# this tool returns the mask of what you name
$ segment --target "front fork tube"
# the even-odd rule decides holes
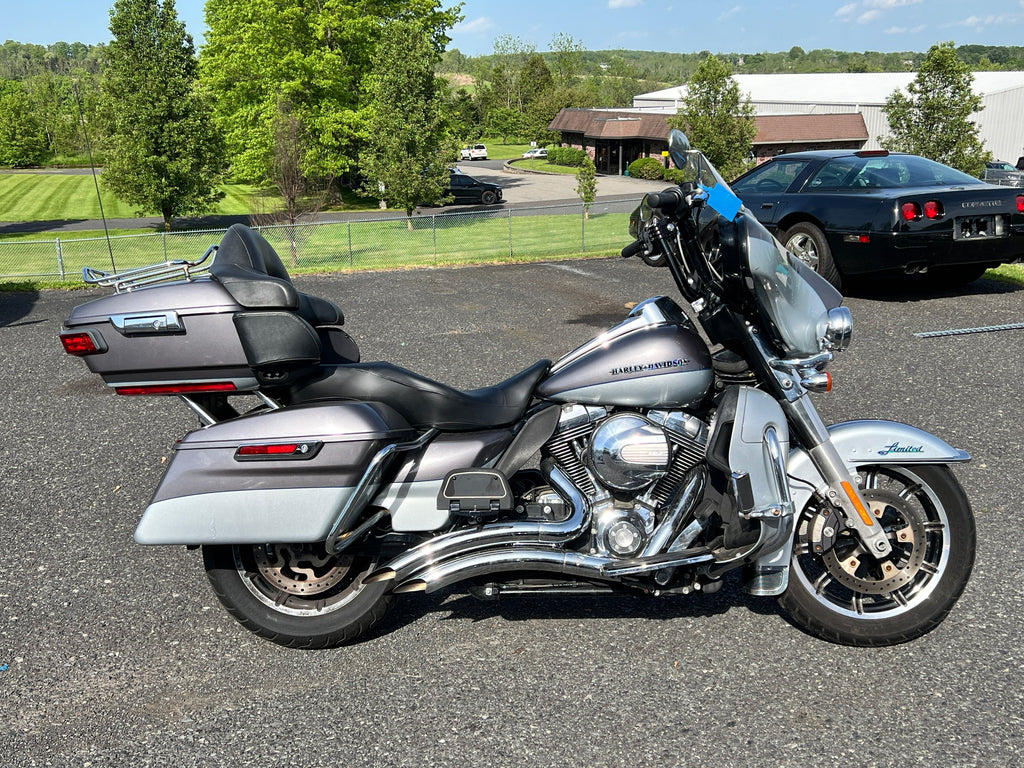
[[[810,399],[804,395],[791,400],[783,400],[781,404],[794,431],[807,448],[808,454],[824,480],[824,485],[816,489],[819,494],[841,512],[848,527],[856,533],[867,552],[877,559],[883,558],[891,553],[891,545],[885,531],[868,509],[860,495],[856,482],[832,442],[828,430]]]

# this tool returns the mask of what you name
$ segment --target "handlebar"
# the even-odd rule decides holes
[[[646,247],[642,239],[638,239],[623,248],[620,255],[624,258],[632,257],[643,253]]]
[[[671,187],[659,193],[648,193],[647,198],[648,204],[653,208],[667,214],[673,213],[678,208],[685,203],[685,195],[683,190],[679,187]]]

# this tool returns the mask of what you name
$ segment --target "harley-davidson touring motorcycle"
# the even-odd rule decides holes
[[[257,232],[237,224],[197,262],[171,262],[118,274],[86,269],[86,278],[116,292],[74,308],[60,335],[64,346],[121,395],[176,395],[198,415],[201,426],[181,438],[134,535],[138,544],[200,547],[207,576],[219,600],[247,629],[284,646],[318,649],[351,641],[367,631],[399,597],[460,584],[478,597],[635,591],[660,596],[714,592],[732,571],[751,595],[776,598],[791,622],[820,638],[849,645],[880,646],[911,640],[938,626],[965,588],[975,557],[975,526],[968,499],[948,465],[969,460],[968,454],[913,426],[885,420],[824,424],[808,394],[831,388],[827,364],[851,341],[852,316],[833,287],[788,252],[745,210],[708,160],[673,131],[669,154],[694,180],[647,196],[631,220],[632,243],[622,253],[666,262],[684,303],[663,296],[642,302],[619,324],[553,363],[545,359],[492,387],[463,392],[386,362],[363,362],[335,304],[298,291],[271,245]]]

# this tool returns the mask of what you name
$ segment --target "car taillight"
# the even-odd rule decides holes
[[[1018,195],[1016,198],[1016,204],[1018,212],[1024,213],[1024,195]]]
[[[941,218],[944,214],[944,208],[941,202],[932,200],[934,201],[927,201],[924,205],[924,214],[929,219],[934,219]]]
[[[159,384],[115,387],[115,392],[120,395],[132,396],[145,395],[174,395],[208,393],[229,392],[237,391],[236,385],[232,382],[197,382],[195,383]]]
[[[82,332],[72,331],[65,331],[60,334],[60,340],[67,354],[78,356],[85,356],[105,352],[107,348],[101,337],[89,331]]]
[[[902,205],[901,210],[904,221],[915,221],[921,218],[921,207],[915,202],[907,202]]]

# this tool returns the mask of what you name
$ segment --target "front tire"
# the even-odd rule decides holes
[[[219,600],[240,623],[255,634],[290,648],[316,649],[332,647],[353,641],[367,631],[384,616],[393,598],[386,593],[387,583],[362,584],[362,579],[378,566],[376,555],[360,553],[328,556],[322,544],[267,544],[247,545],[203,546],[202,550],[207,576]]]
[[[820,228],[809,222],[800,222],[787,230],[780,238],[785,248],[827,280],[839,291],[842,287],[842,279],[833,259],[830,248],[824,233]]]
[[[497,200],[497,193],[491,190],[487,190],[482,193],[481,198],[481,202],[485,205],[493,205]]]
[[[778,600],[783,610],[795,624],[821,639],[852,646],[887,646],[909,641],[928,633],[942,622],[965,588],[973,566],[976,543],[975,523],[967,497],[948,467],[878,465],[857,470],[866,479],[862,493],[872,513],[887,532],[893,552],[881,561],[864,552],[857,536],[836,526],[836,516],[828,505],[809,504],[802,513],[796,533],[788,589]],[[816,550],[825,537],[829,540],[823,551]]]

